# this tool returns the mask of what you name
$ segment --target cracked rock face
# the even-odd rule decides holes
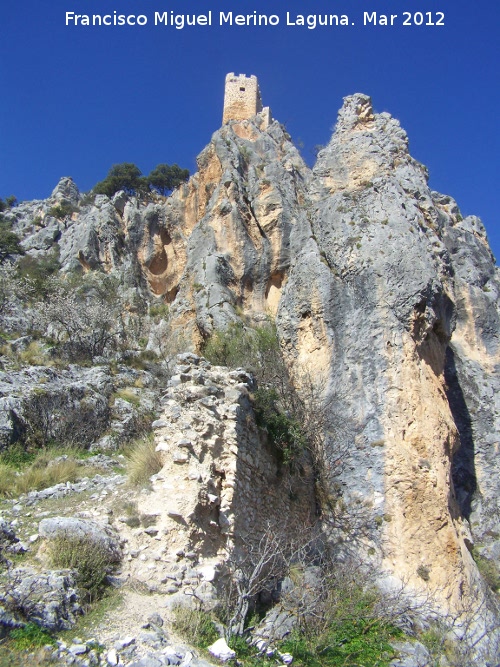
[[[59,244],[64,268],[98,269],[120,273],[125,290],[170,304],[170,323],[195,348],[214,330],[239,320],[242,313],[253,322],[274,317],[283,349],[298,386],[305,374],[319,380],[333,407],[337,425],[327,439],[329,460],[342,462],[331,470],[331,493],[341,494],[347,511],[357,518],[362,552],[375,569],[384,573],[387,585],[397,577],[415,591],[433,595],[438,609],[458,614],[466,605],[483,605],[492,616],[498,613],[474,564],[472,550],[500,566],[498,385],[499,291],[498,272],[481,222],[473,216],[463,219],[453,198],[429,190],[426,169],[410,156],[406,133],[388,113],[375,114],[368,96],[357,94],[345,99],[334,134],[311,172],[277,121],[262,130],[258,118],[230,122],[218,131],[198,158],[198,172],[169,198],[145,203],[119,192],[112,200],[101,195],[64,221],[56,221],[48,211],[61,198],[77,203],[79,196],[69,181],[61,182],[48,201],[25,203],[8,213],[29,252],[36,256]],[[255,453],[241,448],[232,429],[246,409],[247,380],[220,378],[220,372],[187,358],[172,383],[157,430],[158,446],[164,453],[167,475],[154,481],[154,494],[164,494],[159,530],[173,531],[183,557],[171,553],[173,566],[202,543],[209,544],[206,567],[216,567],[220,547],[247,527],[234,525],[234,487],[257,482],[245,476],[244,460]],[[185,507],[174,504],[168,479],[174,479]],[[218,449],[230,468],[217,473]],[[259,436],[251,419],[247,438]]]

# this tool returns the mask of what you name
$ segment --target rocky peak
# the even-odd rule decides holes
[[[339,111],[336,130],[340,132],[344,130],[348,130],[360,125],[364,125],[368,124],[374,120],[372,101],[370,97],[361,93],[358,93],[344,98],[343,105]]]
[[[75,205],[80,201],[80,193],[77,186],[71,177],[62,177],[52,192],[51,197],[57,200],[65,199]]]

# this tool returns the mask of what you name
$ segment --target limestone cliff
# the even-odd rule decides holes
[[[327,436],[330,492],[341,497],[346,512],[359,520],[355,541],[333,525],[335,539],[356,550],[380,572],[384,586],[398,581],[433,600],[435,608],[454,615],[479,608],[478,633],[486,631],[498,616],[498,602],[481,579],[471,552],[500,565],[498,445],[499,276],[482,224],[473,216],[463,219],[453,199],[429,190],[426,169],[409,155],[407,134],[388,113],[374,114],[369,97],[358,94],[345,99],[332,140],[320,153],[312,171],[307,167],[282,126],[274,120],[267,128],[260,114],[248,120],[230,121],[216,133],[198,158],[198,172],[170,197],[145,202],[120,192],[111,200],[102,195],[86,203],[70,181],[62,181],[48,201],[23,204],[11,213],[28,252],[41,254],[58,245],[63,271],[99,269],[121,275],[123,290],[137,304],[161,300],[170,305],[170,326],[183,332],[194,350],[215,330],[240,320],[275,319],[283,351],[298,386],[303,371],[320,377],[339,424]],[[80,208],[62,223],[49,213],[61,198]]]

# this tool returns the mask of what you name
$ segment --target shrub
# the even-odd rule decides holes
[[[430,575],[429,568],[423,565],[419,565],[417,569],[417,574],[422,580],[426,582],[430,580]]]
[[[90,399],[82,398],[67,391],[45,391],[41,389],[36,389],[23,401],[23,441],[28,448],[35,449],[52,447],[58,443],[64,443],[65,447],[83,448],[98,439],[108,425],[109,409],[105,397],[94,394]]]
[[[198,648],[205,649],[217,640],[219,636],[214,625],[213,620],[209,614],[203,611],[193,609],[185,605],[173,606],[172,612],[173,616],[172,626],[174,630],[194,644]]]
[[[112,566],[112,562],[109,551],[103,543],[86,536],[79,537],[66,534],[54,538],[49,542],[48,555],[51,566],[57,568],[68,568],[76,570],[76,581],[85,602],[91,602],[100,597],[105,589],[107,576]]]
[[[60,220],[64,220],[65,218],[70,216],[78,210],[78,209],[69,202],[63,199],[61,202],[52,207],[48,210],[47,215],[54,217]]]
[[[475,548],[472,554],[480,573],[489,587],[495,592],[500,592],[500,572],[494,561],[482,556]]]
[[[125,452],[127,459],[127,468],[128,478],[131,484],[137,486],[143,485],[148,483],[151,476],[159,472],[163,466],[163,459],[161,452],[157,452],[155,448],[156,446],[152,435],[139,439],[129,444]]]
[[[120,314],[116,280],[106,276],[90,275],[78,280],[53,279],[49,283],[42,302],[37,305],[35,323],[37,330],[43,334],[50,333],[61,355],[73,361],[86,361],[116,348],[123,329]]]
[[[298,421],[279,409],[279,397],[276,390],[264,388],[256,391],[254,395],[254,406],[258,424],[266,429],[271,441],[280,453],[281,461],[292,468],[307,447],[306,437]]]
[[[156,304],[151,306],[149,311],[149,315],[153,318],[164,319],[168,318],[169,312],[169,305],[164,303]]]
[[[345,452],[335,447],[336,435],[344,428],[345,418],[335,407],[335,397],[331,394],[327,397],[327,379],[297,367],[293,369],[295,379],[292,383],[280,346],[275,324],[270,323],[252,330],[234,322],[225,330],[215,332],[205,343],[202,352],[211,363],[234,367],[241,366],[255,374],[259,389],[256,395],[255,407],[262,424],[266,426],[271,438],[283,453],[283,460],[293,464],[302,450],[310,456],[318,489],[325,495],[330,483],[328,478],[341,472]],[[326,439],[330,441],[328,447],[324,446]]]
[[[242,323],[231,323],[225,330],[217,331],[205,342],[202,350],[203,354],[211,363],[233,367],[243,367],[255,374],[259,383],[268,383],[278,376],[287,375],[281,356],[279,342],[275,325],[271,323],[254,329],[244,327]]]
[[[18,263],[18,274],[20,279],[28,282],[33,296],[37,299],[46,298],[51,292],[52,285],[50,278],[59,272],[60,267],[59,256],[59,250],[57,246],[56,250],[40,258],[34,258],[28,255],[20,259]]]

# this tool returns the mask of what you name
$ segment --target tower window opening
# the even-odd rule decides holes
[[[243,92],[245,91],[245,88],[244,87],[240,87],[240,89],[239,90]]]

